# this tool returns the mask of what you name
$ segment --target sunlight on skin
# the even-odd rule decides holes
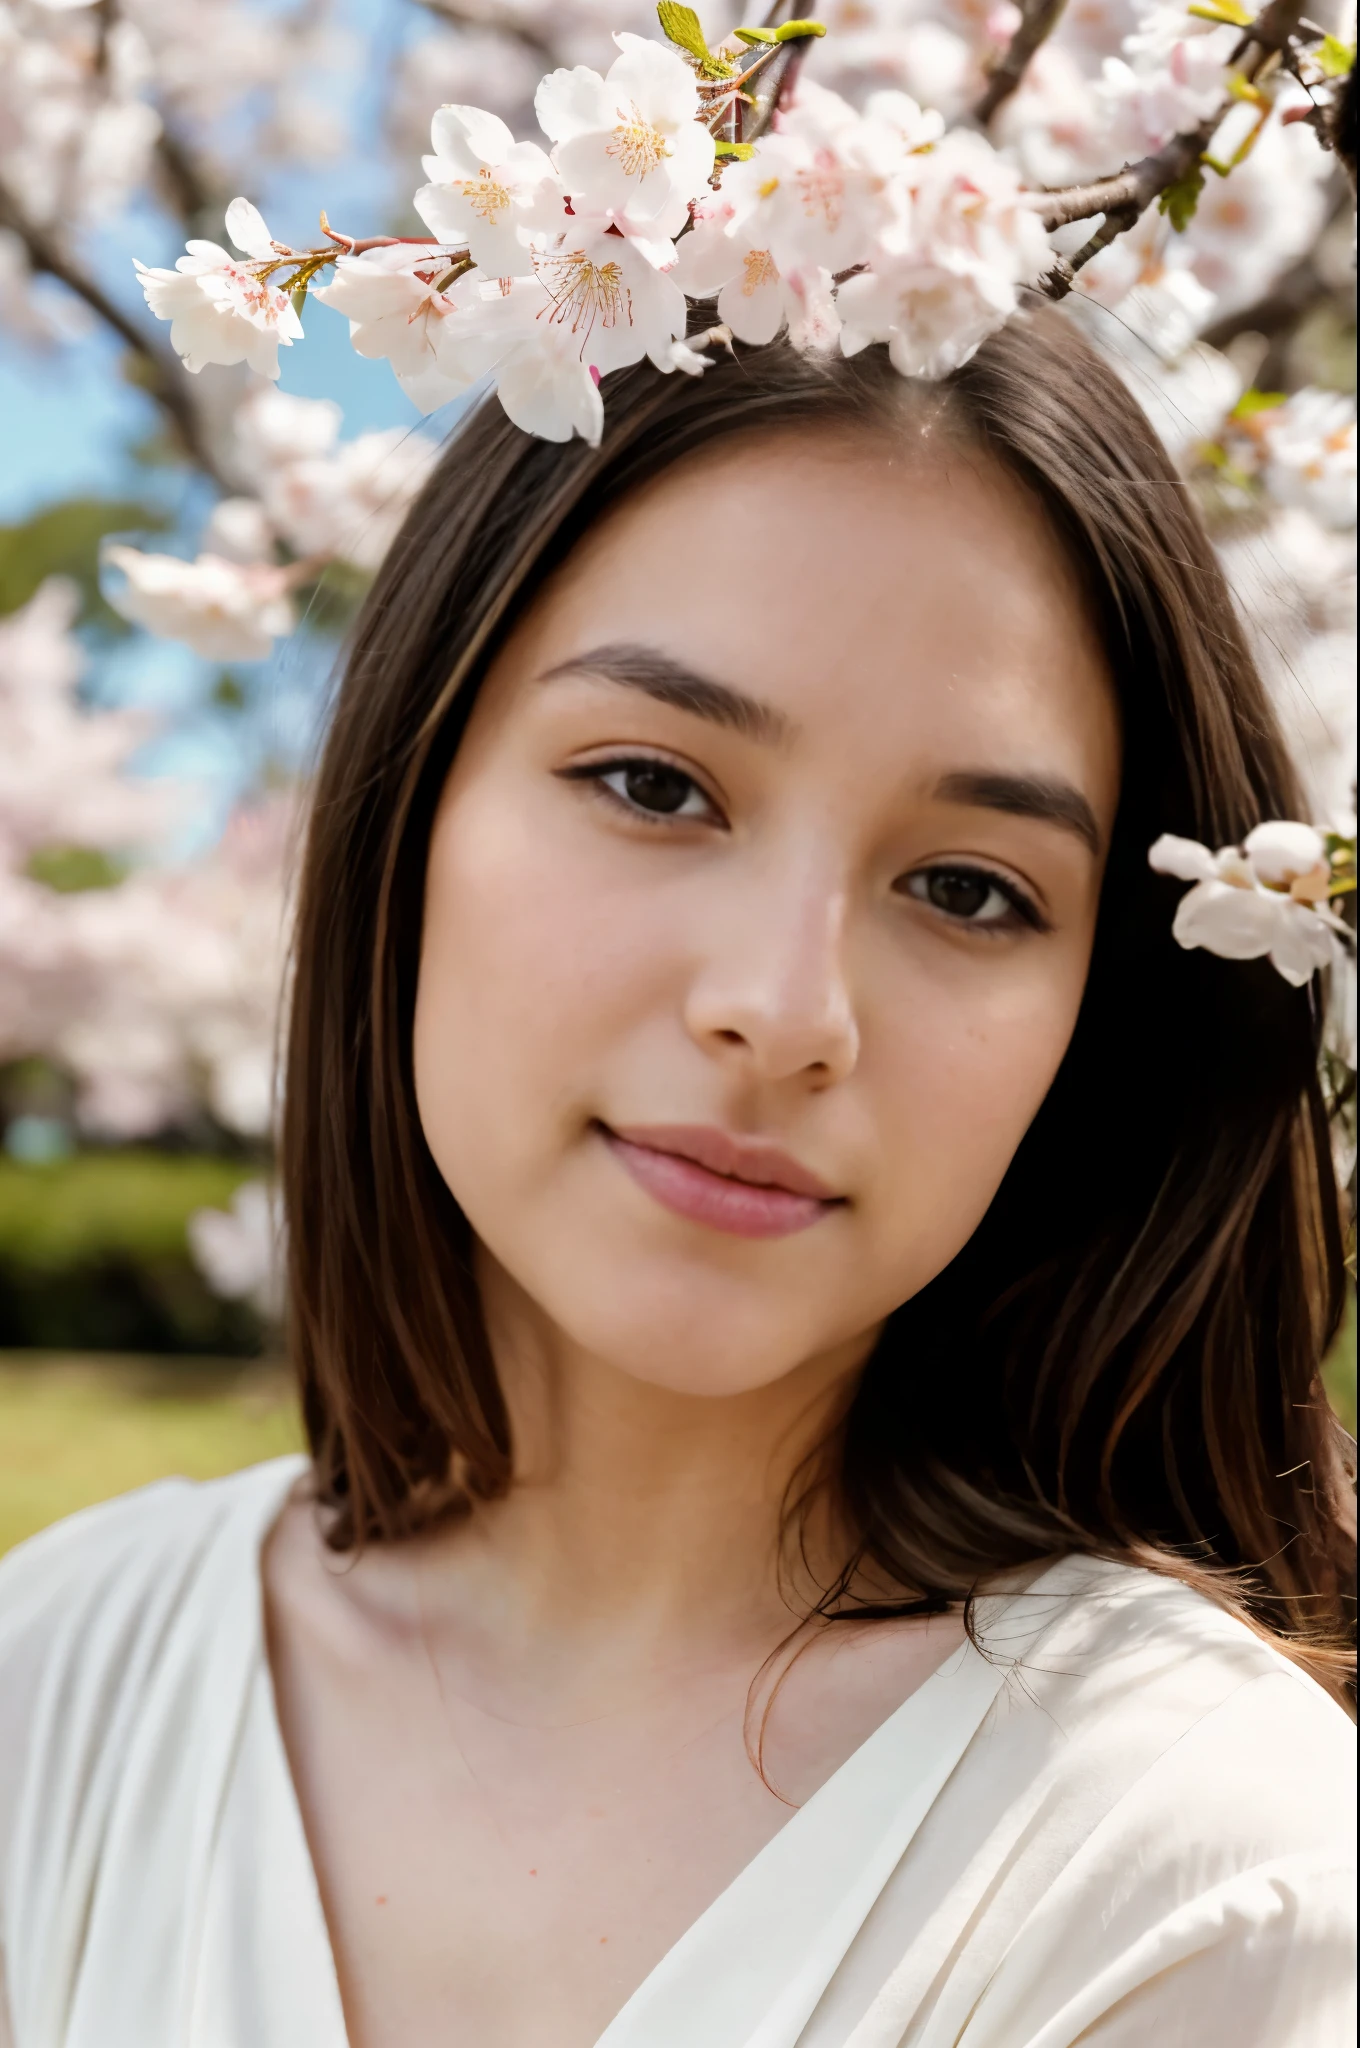
[[[587,2048],[666,1949],[787,1817],[959,1641],[957,1617],[837,1633],[799,1661],[771,1717],[763,1784],[742,1741],[751,1680],[795,1624],[777,1579],[781,1498],[798,1461],[834,1420],[883,1317],[937,1273],[974,1231],[1061,1060],[1081,1002],[1119,779],[1119,728],[1110,680],[1073,576],[1035,505],[981,457],[943,453],[895,464],[864,442],[753,441],[676,467],[591,532],[494,662],[446,788],[431,846],[415,1040],[418,1109],[435,1159],[475,1229],[488,1327],[512,1412],[518,1483],[468,1520],[344,1564],[323,1554],[304,1506],[286,1514],[266,1560],[273,1653],[286,1738],[330,1915],[355,2048],[466,2037],[495,2048]],[[809,1530],[814,1576],[839,1561],[833,1513]]]

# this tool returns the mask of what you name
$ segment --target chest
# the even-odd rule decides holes
[[[678,1938],[783,1825],[792,1810],[760,1778],[745,1750],[739,1709],[714,1716],[703,1692],[591,1727],[489,1728],[481,1716],[445,1713],[411,1689],[405,1699],[329,1705],[324,1696],[292,1702],[290,1741],[296,1782],[336,1958],[352,2048],[418,2048],[462,2040],[487,2048],[589,2048]]]

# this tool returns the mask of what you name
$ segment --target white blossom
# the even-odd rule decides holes
[[[1319,903],[1325,904],[1330,870],[1323,838],[1312,827],[1288,821],[1271,821],[1255,828],[1241,846],[1211,851],[1200,843],[1165,834],[1150,848],[1149,863],[1155,870],[1195,884],[1178,905],[1172,929],[1177,942],[1187,949],[1201,947],[1230,960],[1266,956],[1290,985],[1300,986],[1334,961],[1334,932],[1345,929]]]
[[[262,1180],[245,1181],[234,1193],[228,1210],[206,1207],[195,1211],[188,1220],[187,1236],[193,1258],[214,1292],[227,1300],[249,1300],[264,1317],[275,1317],[281,1312],[283,1297],[282,1256],[282,1215],[278,1199]]]
[[[195,374],[210,364],[229,366],[245,361],[256,372],[276,380],[279,374],[278,347],[301,338],[303,330],[288,293],[269,283],[254,266],[243,265],[216,244],[192,239],[173,271],[135,264],[148,306],[157,317],[171,322],[171,345]],[[273,258],[273,243],[257,210],[239,198],[227,209],[227,229],[236,247],[258,263]]]
[[[0,621],[0,804],[0,869],[17,869],[44,847],[77,847],[122,852],[154,844],[181,809],[179,791],[128,773],[134,757],[155,729],[147,714],[131,709],[88,711],[78,701],[77,690],[86,660],[72,630],[80,595],[69,580],[48,578],[27,603]]]
[[[603,418],[597,385],[600,376],[648,356],[673,368],[673,344],[684,337],[688,317],[685,295],[671,277],[657,270],[635,240],[589,228],[565,238],[560,246],[536,256],[534,275],[475,285],[460,314],[459,347],[472,374],[494,371],[499,398],[509,417],[526,431],[555,441],[577,435],[597,446]]]
[[[342,408],[332,400],[307,398],[269,388],[261,388],[252,393],[235,411],[233,425],[237,447],[251,474],[258,480],[268,476],[280,465],[325,455],[337,444],[343,419]]]
[[[349,319],[351,344],[362,357],[390,360],[399,384],[423,412],[429,413],[467,389],[472,380],[461,372],[449,323],[456,309],[457,298],[437,288],[439,276],[449,272],[447,259],[431,260],[429,252],[398,245],[338,259],[333,281],[312,295]]]
[[[752,160],[725,172],[723,182],[756,246],[768,248],[778,269],[786,275],[846,271],[870,259],[878,236],[901,227],[923,159],[943,134],[943,120],[899,91],[872,95],[862,115],[833,92],[808,84],[792,109],[778,117],[774,132],[762,139]]]
[[[1106,59],[1098,91],[1108,113],[1108,141],[1114,150],[1132,159],[1159,148],[1175,134],[1193,128],[1216,112],[1225,96],[1227,69],[1241,34],[1240,30],[1192,16],[1173,1],[1151,7],[1123,44],[1124,57]]]
[[[532,274],[531,241],[562,229],[565,197],[546,153],[533,142],[517,143],[501,119],[476,107],[446,105],[435,114],[430,131],[435,153],[423,160],[429,183],[416,193],[413,205],[441,242],[465,243],[474,262],[491,277]]]
[[[678,243],[673,277],[690,298],[716,298],[718,318],[739,339],[749,344],[768,343],[788,325],[798,336],[811,279],[802,267],[783,272],[772,250],[775,220],[760,198],[766,174],[763,158],[731,166],[719,191],[706,196],[695,208],[693,230]],[[838,324],[830,307],[831,274],[812,266],[832,324],[832,340]]]
[[[261,659],[268,655],[275,639],[291,632],[294,622],[287,571],[271,564],[235,562],[207,553],[190,562],[166,553],[144,553],[127,544],[114,542],[104,547],[102,561],[113,574],[104,589],[108,601],[123,617],[165,637],[180,640],[206,659],[226,662]]]
[[[1305,124],[1283,125],[1279,110],[1267,122],[1249,156],[1225,178],[1209,173],[1183,239],[1196,275],[1216,295],[1218,315],[1233,313],[1265,296],[1282,270],[1308,252],[1323,226],[1329,206],[1327,185],[1335,161]]]
[[[604,77],[584,66],[552,72],[540,82],[535,103],[540,126],[554,143],[553,164],[579,212],[598,214],[631,234],[671,240],[686,222],[690,203],[702,194],[714,168],[714,140],[697,120],[700,99],[694,74],[677,53],[629,33],[615,36],[621,52]]]
[[[374,571],[385,555],[409,507],[426,480],[436,459],[435,445],[423,435],[400,427],[363,434],[326,454],[279,465],[264,484],[263,504],[277,529],[295,551],[304,556],[337,557],[363,570]]]
[[[1309,388],[1296,392],[1285,404],[1253,416],[1263,448],[1265,487],[1280,505],[1301,507],[1329,529],[1342,530],[1355,526],[1357,517],[1357,440],[1355,399],[1338,393]]]
[[[838,294],[843,350],[849,355],[874,342],[887,342],[892,361],[902,374],[938,378],[961,366],[1017,307],[1019,286],[1037,281],[1052,261],[1051,245],[1035,212],[1021,201],[1018,178],[980,136],[955,129],[933,151],[919,158],[910,212],[900,216],[901,224],[881,237],[870,269],[845,281]]]

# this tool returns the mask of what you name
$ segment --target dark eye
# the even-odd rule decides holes
[[[688,799],[698,793],[692,779],[677,768],[661,762],[642,761],[628,764],[606,777],[606,781],[639,808],[668,815],[683,811]]]
[[[1039,919],[1025,899],[1003,886],[995,875],[976,868],[942,866],[915,873],[906,879],[905,891],[955,921],[978,927],[997,928],[1023,921],[1034,925]]]
[[[607,762],[569,771],[573,779],[589,779],[609,792],[612,797],[628,809],[658,818],[714,818],[714,806],[691,776],[673,764],[647,757],[632,760]]]

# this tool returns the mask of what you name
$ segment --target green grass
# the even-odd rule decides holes
[[[172,1360],[117,1360],[10,1353],[0,1363],[0,1552],[74,1510],[169,1475],[210,1478],[300,1447],[301,1433],[288,1382],[277,1368]]]

